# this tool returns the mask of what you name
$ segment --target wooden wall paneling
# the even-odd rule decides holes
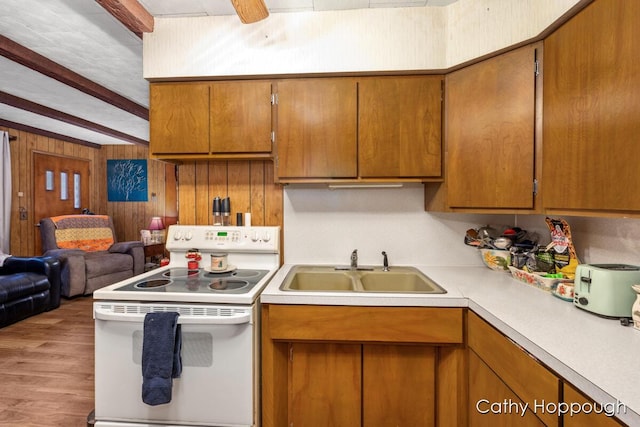
[[[118,236],[118,240],[121,240],[119,236],[124,236],[124,226],[123,222],[118,220],[120,218],[124,218],[125,213],[124,204],[126,202],[108,202],[106,211],[93,211],[97,214],[105,214],[110,215],[113,219],[114,225],[116,232],[116,236]],[[105,154],[106,158],[102,160],[106,166],[107,160],[118,160],[124,158],[120,146],[112,146],[106,147]],[[105,175],[105,181],[107,178]]]
[[[175,224],[178,219],[177,190],[177,182],[176,178],[177,166],[174,164],[164,162],[164,177],[165,187],[164,191],[165,203],[165,211],[164,213],[167,224],[165,225]]]
[[[256,160],[254,161],[216,161],[183,163],[178,166],[178,210],[179,222],[183,224],[213,224],[213,219],[211,211],[213,199],[217,196],[223,198],[228,196],[231,200],[231,223],[235,225],[236,221],[235,214],[239,212],[250,212],[252,216],[252,225],[276,225],[283,226],[283,201],[282,186],[274,183],[274,173],[273,162],[269,161]]]
[[[248,161],[233,161],[228,163],[228,194],[231,202],[230,223],[236,226],[236,212],[249,212],[251,207],[251,163]]]
[[[283,228],[283,187],[280,185],[275,183],[275,172],[273,162],[269,161],[265,161],[265,176],[264,183],[265,189],[265,210],[263,224],[266,225],[279,225]]]
[[[104,212],[107,211],[108,200],[107,187],[106,154],[102,151],[100,159],[93,162],[92,175],[92,181],[95,189],[93,198],[89,207],[92,211],[100,211]],[[100,151],[106,150],[106,148]]]
[[[195,224],[195,171],[196,162],[188,162],[178,166],[178,196],[179,206],[178,211],[179,223],[184,224]]]
[[[208,192],[208,200],[209,205],[208,208],[209,216],[206,224],[213,224],[212,204],[215,197],[219,197],[222,199],[228,195],[228,162],[222,161],[216,162],[208,162],[209,175]]]
[[[195,188],[191,191],[194,191],[195,207],[195,224],[212,224],[212,209],[209,192],[210,174],[208,163],[198,162],[195,165]]]
[[[267,162],[256,162],[251,162],[250,191],[250,196],[251,200],[250,209],[244,212],[250,212],[252,216],[252,225],[264,225],[265,217],[265,197],[266,187],[268,184],[265,180],[265,171]]]
[[[148,160],[148,180],[149,202],[108,202],[106,172],[106,159],[148,159],[148,151],[146,147],[130,145],[106,145],[99,149],[80,145],[22,131],[0,127],[19,138],[11,143],[12,171],[12,207],[11,218],[12,222],[11,245],[11,253],[18,256],[40,255],[35,253],[35,238],[40,232],[36,226],[40,218],[35,218],[34,213],[35,204],[39,202],[33,199],[33,151],[86,159],[91,162],[90,191],[90,199],[82,201],[82,205],[97,213],[105,213],[113,217],[116,228],[116,234],[119,241],[140,239],[140,230],[148,226],[151,216],[157,215],[165,216],[165,211],[176,220],[177,214],[175,166],[161,161]],[[27,220],[20,220],[20,206],[27,210]],[[166,207],[167,197],[170,197],[172,206]],[[18,197],[18,192],[22,192],[24,197]],[[152,198],[154,192],[156,197]]]
[[[103,200],[99,205],[104,207],[93,211],[97,212],[106,212],[113,217],[117,237],[119,241],[140,240],[140,230],[147,228],[152,216],[165,216],[165,203],[166,197],[165,193],[167,164],[161,161],[148,159],[148,149],[144,147],[131,145],[118,145],[116,146],[103,146],[102,158],[100,162],[101,168],[97,176]],[[134,202],[107,202],[106,165],[107,161],[112,159],[147,159],[148,201]],[[175,185],[175,178],[171,177],[171,185]],[[171,189],[171,194],[175,195],[175,189]],[[169,171],[174,171],[172,166]]]

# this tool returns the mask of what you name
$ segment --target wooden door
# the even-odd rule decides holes
[[[468,415],[469,427],[528,427],[545,427],[544,423],[534,415],[533,410],[527,410],[523,412],[521,405],[525,404],[473,351],[469,351],[469,410]],[[504,401],[508,405],[501,406]],[[531,406],[534,402],[529,402]]]
[[[527,46],[450,73],[446,78],[446,128],[447,164],[448,206],[454,208],[515,208],[530,209],[534,207],[534,168],[535,140],[534,136],[535,106],[535,63],[536,49],[532,46]]]
[[[441,177],[441,136],[442,76],[424,76],[402,77],[394,76],[363,78],[359,80],[358,95],[358,171],[360,177]]]
[[[281,81],[277,82],[277,93],[278,97],[276,142],[277,146],[276,167],[277,178],[354,178],[357,174],[357,85],[356,80],[348,78],[319,78]]]
[[[89,160],[77,158],[34,152],[33,156],[34,166],[34,216],[37,226],[41,218],[69,214],[80,214],[84,208],[91,210],[90,201],[90,178],[91,164]],[[38,230],[35,234],[35,253],[42,254],[40,234]]]
[[[320,343],[316,344],[302,343],[291,343],[290,348],[289,375],[289,419],[286,425],[310,427],[356,427],[361,425],[361,346],[357,344],[344,344]]]
[[[435,425],[435,347],[431,346],[396,345],[367,345],[363,345],[363,427],[388,426],[421,426],[426,427]]]
[[[271,122],[271,81],[232,81],[211,83],[210,90],[210,122],[211,126],[210,143],[210,148],[213,153],[245,153],[260,152],[267,153],[271,152]]]
[[[640,175],[638,171],[640,123],[640,62],[638,58],[640,42],[640,1],[602,0],[592,3],[545,40],[544,114],[543,119],[544,147],[543,156],[544,208],[609,211],[640,211]]]
[[[150,87],[150,153],[155,154],[171,153],[180,154],[209,154],[209,83],[152,83]]]

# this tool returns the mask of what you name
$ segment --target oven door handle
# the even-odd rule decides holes
[[[208,324],[212,325],[217,324],[223,324],[225,325],[251,323],[251,313],[235,313],[232,315],[214,316],[208,315],[204,316],[182,315],[178,317],[178,324]],[[143,323],[146,313],[117,313],[101,308],[94,308],[94,318],[97,320],[114,321]]]

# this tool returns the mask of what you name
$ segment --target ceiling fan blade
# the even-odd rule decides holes
[[[264,1],[265,0],[230,0],[237,13],[242,23],[247,24],[259,21],[268,17],[269,13]]]

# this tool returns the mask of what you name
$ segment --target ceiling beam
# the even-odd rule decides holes
[[[42,74],[47,76],[105,102],[146,120],[149,120],[149,112],[147,108],[128,99],[86,78],[63,66],[19,44],[4,36],[0,35],[0,55]]]
[[[142,39],[142,34],[146,32],[153,32],[154,26],[154,17],[136,0],[97,0],[95,1],[119,21],[128,29]]]
[[[104,126],[51,108],[10,94],[0,90],[0,102],[7,105],[60,121],[92,131],[113,137],[124,141],[148,147],[148,142],[144,140]]]
[[[269,16],[269,12],[263,0],[231,0],[231,2],[236,11],[236,12],[242,23],[247,24],[254,23],[267,18]]]
[[[88,141],[75,138],[38,128],[33,127],[19,123],[14,122],[0,118],[0,125],[5,127],[47,137],[76,144],[85,146],[96,149],[101,149],[103,146]]]

